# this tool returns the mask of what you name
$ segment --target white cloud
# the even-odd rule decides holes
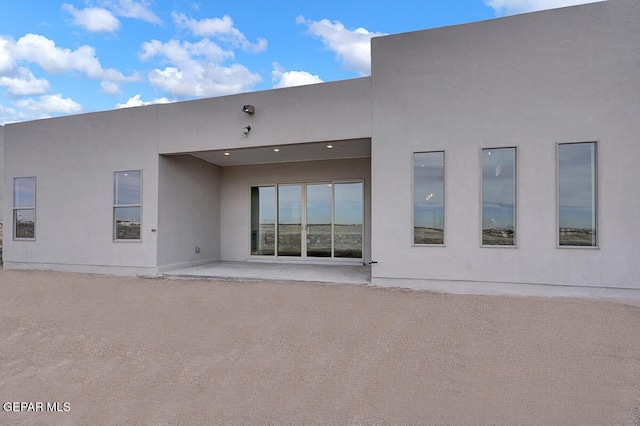
[[[332,22],[326,19],[319,21],[306,20],[303,16],[299,16],[295,19],[297,23],[306,25],[310,34],[320,39],[325,46],[336,53],[338,59],[342,62],[345,69],[358,72],[360,75],[365,76],[370,74],[371,61],[370,44],[371,37],[387,35],[384,33],[377,33],[371,32],[361,27],[354,30],[347,29],[341,22],[337,21]]]
[[[121,27],[121,23],[116,16],[141,20],[157,24],[161,24],[162,20],[150,9],[146,1],[138,2],[131,0],[106,0],[102,2],[103,7],[90,7],[79,9],[70,4],[63,4],[62,9],[68,12],[73,18],[74,25],[84,28],[88,31],[98,33],[100,32],[113,33]]]
[[[173,67],[167,67],[163,70],[155,69],[149,75],[149,80],[152,85],[176,96],[199,97],[217,96],[247,91],[262,80],[260,76],[252,73],[245,67],[239,64],[234,64],[228,67],[210,63],[203,63],[193,62],[191,66],[180,69]]]
[[[0,37],[0,75],[11,71],[15,68],[16,64],[11,51],[12,40],[6,39]]]
[[[140,58],[143,60],[147,60],[157,56],[164,56],[170,63],[178,64],[190,61],[194,57],[200,57],[213,62],[220,62],[227,59],[233,59],[234,55],[233,51],[225,51],[215,43],[207,39],[204,39],[196,43],[184,42],[180,42],[176,40],[171,40],[167,43],[163,43],[157,40],[143,43]]]
[[[112,82],[108,81],[102,81],[101,84],[101,92],[106,94],[113,95],[117,95],[122,93],[121,90],[120,85],[117,83]]]
[[[5,107],[0,104],[0,125],[4,125],[10,123],[24,121],[27,119],[26,115],[22,112],[17,111],[13,108]]]
[[[287,71],[276,62],[272,64],[273,66],[272,76],[273,88],[279,88],[289,87],[312,84],[321,83],[324,81],[317,75],[312,75],[311,73],[304,71]]]
[[[16,57],[16,44],[13,39],[0,37],[0,87],[5,87],[8,95],[17,97],[22,96],[26,96],[43,95],[49,93],[50,89],[49,82],[45,79],[35,77],[29,69],[18,65],[18,61]]]
[[[151,101],[143,101],[140,94],[137,94],[127,100],[127,102],[121,104],[121,103],[116,104],[115,108],[118,109],[134,107],[149,105],[156,104],[164,104],[172,102],[165,97],[155,99]]]
[[[119,16],[130,18],[137,19],[156,24],[162,24],[163,21],[150,9],[148,4],[146,1],[138,2],[131,0],[119,0],[119,3],[112,2],[110,8]]]
[[[501,16],[528,12],[563,7],[600,1],[601,0],[485,0],[485,4],[495,10],[496,14]]]
[[[240,48],[245,51],[253,53],[258,53],[267,49],[267,40],[260,37],[256,43],[249,42],[242,32],[235,28],[233,20],[227,15],[221,18],[208,18],[200,20],[189,18],[182,14],[173,11],[172,15],[175,25],[180,28],[185,28],[191,31],[193,35],[204,37],[214,37],[222,41],[229,42],[232,46]]]
[[[39,114],[42,117],[48,116],[48,114],[70,114],[82,111],[82,106],[69,98],[63,98],[61,94],[57,94],[55,95],[47,95],[41,96],[38,100],[28,99],[24,99],[16,101],[16,105],[20,108]]]
[[[80,72],[93,79],[100,79],[113,82],[132,82],[139,81],[140,77],[136,74],[129,76],[124,76],[121,72],[114,69],[104,69],[95,55],[95,48],[85,45],[74,50],[58,48],[53,41],[41,35],[31,34],[26,34],[15,43],[14,50],[14,55],[18,59],[37,64],[46,71],[51,73]]]
[[[44,95],[50,92],[50,83],[45,79],[35,77],[31,71],[23,64],[37,64],[46,72],[55,74],[68,73],[81,73],[90,78],[101,80],[102,92],[112,94],[120,93],[119,85],[123,83],[140,81],[140,76],[136,73],[127,77],[117,70],[103,68],[96,56],[95,49],[89,46],[82,46],[75,50],[65,49],[57,47],[53,41],[41,35],[27,34],[16,41],[9,38],[0,38],[0,86],[6,87],[6,92],[11,96],[25,96]]]
[[[39,79],[34,76],[31,71],[23,67],[18,67],[13,75],[0,75],[0,86],[7,87],[7,93],[12,96],[23,96],[44,95],[50,91],[50,83],[45,79]]]
[[[112,12],[106,9],[93,7],[81,9],[76,9],[72,4],[63,4],[62,8],[70,14],[71,14],[74,20],[74,24],[84,28],[91,32],[104,32],[111,33],[120,28],[120,21],[116,18]]]
[[[150,72],[148,77],[151,84],[173,95],[180,97],[202,97],[236,93],[249,90],[256,84],[262,80],[260,75],[251,73],[245,66],[238,64],[227,66],[221,65],[224,60],[233,58],[233,52],[224,50],[207,38],[196,43],[180,42],[174,40],[164,43],[154,40],[144,43],[142,47],[141,59],[146,60],[159,56],[170,64],[163,69],[157,68]]]

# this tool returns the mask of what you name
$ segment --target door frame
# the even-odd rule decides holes
[[[364,260],[366,225],[365,221],[366,213],[366,191],[364,179],[351,179],[329,180],[324,179],[316,181],[301,181],[251,184],[249,186],[249,241],[251,242],[251,189],[258,187],[275,187],[275,194],[274,255],[261,255],[251,254],[251,243],[249,249],[249,255],[251,260],[282,262],[327,263],[334,264],[338,263],[353,264],[362,264]],[[362,185],[360,198],[361,206],[361,244],[360,248],[361,254],[360,258],[335,257],[335,185],[346,183],[358,183]],[[331,184],[331,257],[325,257],[307,256],[307,186],[323,184]],[[279,186],[300,186],[301,190],[301,256],[284,256],[278,255],[279,197]]]

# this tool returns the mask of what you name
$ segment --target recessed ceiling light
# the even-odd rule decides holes
[[[281,150],[277,147],[273,149],[274,152],[278,152]]]
[[[230,152],[226,151],[224,153],[225,156],[229,156],[230,154]]]

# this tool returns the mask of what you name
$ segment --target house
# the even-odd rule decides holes
[[[609,1],[372,39],[372,75],[365,78],[11,124],[4,126],[4,268],[68,270],[83,272],[156,275],[170,269],[218,261],[307,262],[362,265],[371,263],[371,284],[459,293],[562,294],[640,296],[640,178],[640,9],[637,0]]]

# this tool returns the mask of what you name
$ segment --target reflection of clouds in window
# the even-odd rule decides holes
[[[444,225],[444,152],[430,152],[426,153],[414,153],[414,226],[438,229],[443,229]]]
[[[35,207],[35,178],[31,177],[25,178],[14,178],[14,207],[20,208],[21,207]]]
[[[257,187],[259,200],[259,220],[261,224],[275,224],[275,187],[271,186],[271,187]]]
[[[13,237],[16,239],[35,239],[35,177],[22,177],[13,179]]]
[[[124,221],[134,223],[140,223],[141,209],[138,207],[121,207],[116,209],[116,221]]]
[[[332,184],[311,184],[307,186],[306,200],[307,210],[307,224],[330,224],[332,220]]]
[[[281,224],[301,224],[302,220],[301,195],[301,186],[297,185],[283,185],[278,187],[278,212],[279,216],[278,221]]]
[[[335,183],[335,225],[343,225],[362,224],[362,211],[363,207],[362,202],[362,183]]]
[[[515,221],[515,148],[499,148],[495,149],[482,149],[482,228],[514,229]]]
[[[17,222],[26,223],[31,223],[35,221],[35,210],[31,209],[29,210],[16,210],[16,220]]]
[[[558,207],[559,229],[559,246],[596,246],[596,171],[597,163],[595,142],[582,143],[558,144]]]
[[[579,144],[562,144],[558,146],[558,156],[559,166],[558,175],[559,205],[560,209],[559,216],[561,228],[595,228],[595,143],[581,143]]]
[[[141,204],[141,171],[126,171],[122,172],[116,172],[115,177],[115,205]]]
[[[114,231],[116,240],[141,240],[141,220],[142,200],[141,196],[142,188],[142,170],[128,171],[115,172],[114,183]]]

